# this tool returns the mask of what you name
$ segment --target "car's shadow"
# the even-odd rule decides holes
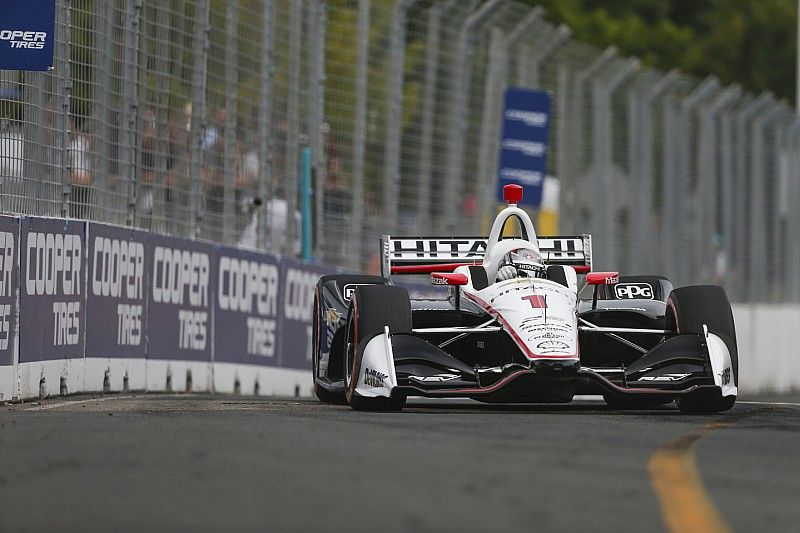
[[[601,413],[619,415],[645,415],[649,414],[661,416],[682,414],[674,404],[648,407],[644,408],[614,409],[609,407],[602,401],[579,401],[566,404],[516,404],[499,404],[482,403],[468,400],[460,401],[441,401],[422,399],[409,399],[402,412],[422,414],[432,413],[533,413],[544,414],[548,413],[569,414]]]

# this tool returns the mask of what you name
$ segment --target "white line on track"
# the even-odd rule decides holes
[[[736,403],[752,405],[762,405],[785,406],[789,406],[800,407],[800,403],[782,402],[774,402],[752,401],[739,401],[738,399]]]
[[[134,397],[133,395],[127,395],[125,396],[112,396],[80,400],[68,401],[63,401],[51,404],[35,406],[25,409],[27,411],[38,411],[54,409],[73,406],[83,404],[104,402],[104,401],[124,399],[130,399]]]

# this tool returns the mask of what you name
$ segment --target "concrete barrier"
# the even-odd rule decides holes
[[[792,304],[739,304],[733,306],[739,352],[739,385],[741,393],[772,392],[781,393],[800,390],[800,351],[797,346],[798,341],[794,334],[800,330],[800,305]]]
[[[268,395],[311,395],[311,305],[316,279],[335,268],[292,261],[271,254],[170,237],[104,224],[54,218],[0,216],[0,402],[85,392],[210,392]]]

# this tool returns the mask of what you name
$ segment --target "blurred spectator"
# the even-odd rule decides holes
[[[336,217],[346,217],[350,211],[350,193],[344,186],[342,182],[342,162],[340,152],[335,142],[329,139],[326,144],[326,175],[324,195],[324,210],[326,214]]]
[[[21,128],[12,124],[6,120],[0,120],[0,184],[5,183],[7,178],[20,178],[23,174],[23,169],[24,137]]]
[[[283,245],[287,237],[287,201],[281,198],[273,197],[263,205],[260,198],[255,198],[250,219],[237,242],[238,246],[255,249],[257,245],[258,217],[267,216],[267,236],[266,250],[275,253],[283,253]],[[290,253],[295,256],[299,256],[301,252],[301,243],[298,235],[294,240]],[[301,213],[295,209],[295,224],[299,229],[301,222]]]
[[[25,149],[25,139],[21,128],[12,124],[5,120],[0,120],[0,209],[7,211],[13,211],[16,203],[15,198],[23,192],[22,183]]]
[[[70,218],[87,218],[90,212],[92,197],[91,187],[92,183],[91,146],[91,137],[81,129],[77,122],[73,127],[73,135],[68,148],[68,153],[70,169]]]
[[[176,116],[170,120],[167,131],[168,151],[166,161],[166,186],[164,192],[164,214],[167,232],[174,234],[184,233],[179,230],[177,226],[188,224],[190,220],[190,209],[188,192],[189,158],[188,160],[189,136],[190,128],[184,128],[180,121],[181,116]]]
[[[464,195],[462,205],[462,212],[463,216],[469,219],[474,218],[477,213],[478,204],[476,195],[473,191],[469,191]]]
[[[237,168],[235,184],[236,226],[237,233],[241,233],[251,218],[255,209],[262,205],[263,199],[258,196],[257,188],[260,164],[256,149],[251,146],[244,146],[242,142],[237,142]]]
[[[224,130],[224,126],[226,115],[225,109],[219,109],[214,114],[204,133],[202,144],[203,151],[207,151],[212,149],[222,142],[222,133]]]
[[[220,109],[215,112],[212,121],[207,128],[203,142],[204,186],[205,214],[205,237],[214,241],[221,241],[223,237],[223,227],[222,220],[224,209],[224,139],[225,133],[224,128],[226,113],[225,109]]]
[[[239,143],[236,187],[237,197],[237,210],[246,223],[241,231],[241,236],[238,241],[239,246],[255,248],[257,244],[257,231],[259,217],[267,217],[266,245],[268,250],[277,253],[283,253],[283,247],[287,238],[288,223],[287,225],[288,204],[286,198],[286,183],[278,178],[280,172],[274,172],[267,178],[270,182],[271,198],[265,199],[258,196],[258,183],[261,166],[255,146],[244,147]],[[294,216],[297,231],[289,254],[297,256],[302,252],[299,231],[301,224],[301,212],[295,209]],[[285,128],[285,122],[279,128]],[[277,158],[282,162],[284,158]]]
[[[323,201],[323,260],[332,264],[345,264],[347,251],[344,243],[335,236],[348,234],[349,226],[349,215],[351,211],[351,193],[345,186],[343,182],[343,166],[341,152],[337,144],[330,135],[329,127],[326,123],[322,128],[325,135],[326,167]]]
[[[139,184],[138,198],[139,206],[139,213],[142,218],[142,226],[151,230],[151,218],[153,213],[154,195],[154,185],[156,173],[156,152],[157,148],[156,133],[156,119],[154,110],[150,108],[145,111],[141,147],[141,180]]]

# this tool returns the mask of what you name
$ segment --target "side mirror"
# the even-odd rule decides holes
[[[586,280],[587,284],[592,285],[613,285],[619,282],[619,272],[591,272],[586,275]]]
[[[435,272],[431,274],[431,283],[435,285],[446,285],[455,286],[466,285],[468,280],[466,275],[459,273],[447,273]]]

